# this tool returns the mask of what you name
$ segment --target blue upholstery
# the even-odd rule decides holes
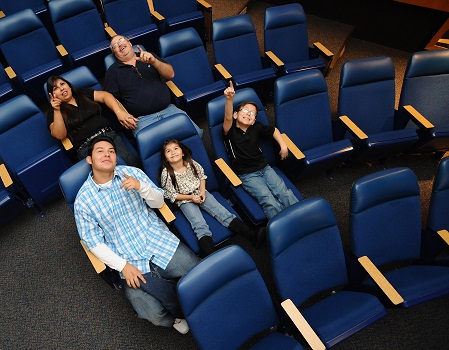
[[[229,165],[231,165],[228,153],[225,147],[223,133],[223,124],[225,100],[225,96],[220,96],[210,101],[207,105],[207,114],[208,124],[212,142],[212,148],[214,159],[221,158]],[[255,199],[240,186],[235,187],[231,185],[223,175],[217,177],[220,182],[220,187],[223,193],[230,197],[231,201],[237,205],[254,225],[265,223],[267,219],[261,207]],[[261,140],[260,145],[265,157],[274,170],[283,180],[288,188],[292,190],[293,194],[300,200],[303,198],[295,186],[277,166],[277,160],[279,156],[274,151],[272,140]],[[262,104],[255,91],[250,88],[240,90],[236,91],[234,99],[234,107],[243,102],[248,101],[252,101],[256,103],[258,108],[257,120],[264,124],[268,124],[268,119]]]
[[[59,197],[61,193],[58,184],[59,175],[68,168],[71,164],[59,142],[51,136],[46,124],[46,119],[44,115],[28,96],[20,95],[0,105],[0,155],[14,181],[21,185],[29,194],[35,203],[39,205],[49,202]]]
[[[75,66],[87,66],[97,77],[101,77],[105,73],[103,61],[105,54],[110,53],[109,42],[109,37],[104,29],[104,25],[95,5],[92,0],[53,0],[48,3],[49,9],[58,39],[68,52],[71,59]]]
[[[24,201],[16,192],[14,184],[7,187],[6,189],[2,181],[0,178],[0,228],[2,228],[17,217],[27,209],[25,205]]]
[[[7,75],[4,70],[4,68],[0,63],[0,103],[2,103],[15,96],[19,93],[17,88]]]
[[[11,66],[17,75],[21,84],[37,104],[45,100],[45,96],[42,92],[42,85],[50,75],[58,74],[64,71],[66,67],[49,33],[35,13],[30,9],[26,9],[19,12],[12,14],[0,19],[0,49],[9,65]]]
[[[430,261],[437,264],[442,264],[449,265],[449,260],[447,257],[439,256],[448,246],[436,232],[440,230],[449,230],[449,218],[447,206],[449,199],[449,158],[445,157],[439,162],[432,188],[426,227],[426,233],[423,237],[422,248],[422,254],[421,258],[425,261]]]
[[[178,282],[177,291],[187,321],[193,336],[201,349],[236,349],[252,337],[279,324],[279,319],[276,313],[271,297],[261,275],[251,257],[239,246],[233,245],[224,248],[208,256],[199,263]],[[292,338],[277,332],[270,332],[258,341],[251,349],[304,349],[301,345]]]
[[[172,80],[183,93],[180,107],[193,117],[205,117],[206,111],[206,102],[215,97],[222,94],[226,87],[225,81],[216,79],[213,73],[206,50],[201,39],[196,31],[192,28],[185,28],[172,33],[166,34],[160,37],[159,43],[161,58],[174,67],[175,75]]]
[[[183,28],[192,27],[198,32],[200,38],[205,39],[205,17],[203,12],[198,8],[196,0],[153,0],[154,9],[165,18],[161,23],[159,23],[162,34],[176,31]]]
[[[105,70],[107,70],[113,63],[117,62],[117,59],[113,53],[110,53],[104,57],[104,62]],[[137,45],[133,45],[133,49],[135,52],[139,52],[138,47],[138,46],[144,51],[146,51],[146,49],[143,45],[137,44],[139,45],[135,44]]]
[[[127,37],[129,40],[138,42],[144,44],[151,52],[157,52],[158,48],[157,41],[160,35],[160,32],[158,27],[153,20],[146,0],[103,0],[102,3],[106,21],[111,28],[118,34]]]
[[[323,59],[319,57],[316,49],[309,47],[306,17],[303,7],[298,3],[293,3],[284,5],[270,7],[265,10],[264,25],[264,51],[271,51],[284,62],[283,73],[288,74],[308,69],[316,68],[321,70],[325,68],[325,63]]]
[[[329,293],[301,311],[303,315],[325,345],[331,347],[386,315],[386,310],[379,300],[373,295],[343,289],[348,283],[347,271],[341,238],[337,225],[336,219],[328,202],[322,198],[313,198],[304,200],[285,209],[271,220],[267,227],[270,255],[276,288],[278,293],[282,300],[289,299],[300,309],[304,303],[320,293],[331,290],[339,290],[335,293]]]
[[[208,157],[206,150],[191,121],[185,114],[178,114],[168,118],[164,119],[142,130],[138,133],[136,138],[140,155],[143,165],[144,171],[154,183],[160,186],[159,170],[161,162],[161,151],[163,144],[166,140],[175,139],[180,141],[192,150],[192,158],[202,165],[207,176],[206,187],[209,192],[226,208],[232,213],[238,216],[236,212],[219,192],[218,182],[215,177],[213,168]],[[176,218],[172,223],[179,236],[195,253],[199,253],[198,241],[189,223],[177,206],[173,205],[167,199],[167,203],[175,213]],[[229,229],[223,226],[215,219],[204,211],[203,215],[213,234],[213,239],[215,244],[219,244],[230,237],[232,233]]]
[[[367,161],[385,158],[399,154],[405,150],[418,140],[417,135],[410,130],[394,130],[395,106],[395,73],[393,61],[390,57],[380,56],[348,61],[344,64],[341,72],[338,105],[338,116],[347,116],[369,137],[365,140],[354,139],[347,131],[346,136],[354,141],[354,151],[350,159],[356,161],[361,159]]]
[[[395,168],[381,171],[362,177],[355,182],[351,190],[350,221],[351,243],[351,250],[355,257],[368,256],[375,265],[382,270],[387,264],[404,264],[383,274],[405,300],[400,306],[407,307],[432,299],[441,295],[449,293],[449,267],[410,264],[410,261],[417,261],[420,257],[422,227],[421,226],[420,189],[415,175],[409,168]],[[365,279],[361,286],[374,293],[380,292],[371,279]]]
[[[333,142],[333,128],[327,84],[321,71],[314,69],[283,76],[275,81],[274,92],[275,124],[281,133],[286,133],[305,155],[305,159],[299,161],[290,154],[291,164],[283,169],[291,179],[301,176],[323,170],[327,171],[343,163],[350,155],[353,149],[351,142],[347,139]]]
[[[264,61],[260,55],[260,51],[255,29],[250,17],[245,14],[233,16],[214,20],[212,24],[212,40],[215,63],[220,64],[231,74],[235,89],[236,88],[253,87],[260,96],[266,96],[267,93],[273,89],[272,85],[276,75],[274,68],[268,66],[267,62]]]
[[[421,51],[413,53],[409,59],[404,76],[398,109],[401,113],[397,123],[397,128],[411,128],[418,131],[419,138],[419,142],[414,145],[410,151],[415,153],[424,152],[444,152],[449,150],[449,100],[446,93],[449,82],[449,50],[431,50],[429,51]],[[403,109],[407,105],[411,105],[433,124],[434,128],[427,130],[418,130],[417,126],[405,116]]]
[[[25,9],[30,9],[37,15],[49,32],[52,37],[54,37],[54,29],[50,17],[47,5],[48,0],[22,0],[18,1],[6,0],[0,0],[0,8],[6,16],[19,12]]]

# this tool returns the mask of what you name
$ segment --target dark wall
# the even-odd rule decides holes
[[[401,3],[391,0],[302,0],[298,2],[303,6],[306,13],[352,25],[356,27],[352,35],[357,38],[402,50],[412,52],[423,49],[449,16],[449,13]],[[275,4],[288,3],[293,1],[279,0],[268,0],[268,2]]]

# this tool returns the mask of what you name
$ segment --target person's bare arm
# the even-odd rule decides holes
[[[94,90],[94,101],[100,103],[104,103],[110,110],[114,112],[121,125],[128,129],[137,129],[137,124],[135,123],[139,120],[133,116],[122,109],[122,108],[114,96],[110,93],[106,91],[98,90]]]
[[[173,68],[170,64],[163,62],[159,60],[152,54],[150,52],[144,51],[138,45],[138,48],[140,52],[140,57],[137,57],[136,60],[151,64],[158,72],[161,77],[167,80],[173,79],[175,75],[174,69]]]
[[[49,126],[50,131],[52,136],[57,139],[62,140],[66,138],[67,136],[67,131],[66,126],[61,113],[60,110],[61,100],[60,100],[56,98],[50,93],[49,92],[50,103],[53,109],[54,119],[53,121]]]
[[[224,115],[223,130],[224,134],[227,134],[229,130],[232,126],[233,118],[233,101],[235,93],[232,81],[230,81],[230,85],[224,90],[224,94],[226,98]]]
[[[282,161],[283,160],[288,157],[288,149],[286,144],[282,136],[277,128],[275,128],[275,130],[273,134],[273,137],[279,145],[280,147],[280,151],[279,153]]]

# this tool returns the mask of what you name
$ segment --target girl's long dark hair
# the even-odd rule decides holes
[[[161,165],[159,173],[159,179],[161,179],[161,175],[164,168],[167,169],[168,176],[165,181],[167,181],[170,176],[170,178],[174,188],[178,191],[179,189],[174,172],[174,170],[171,165],[167,160],[165,154],[165,150],[168,144],[174,143],[179,146],[183,153],[183,158],[184,164],[189,164],[195,176],[198,178],[200,177],[191,157],[192,153],[191,149],[185,145],[181,142],[173,139],[174,140],[169,140],[165,141],[162,147],[161,152]],[[166,182],[163,184],[161,183],[162,188],[166,186]]]
[[[73,86],[70,82],[60,76],[54,75],[49,77],[47,81],[47,93],[53,95],[53,91],[55,84],[57,80],[61,80],[65,82],[71,89],[73,98],[78,102],[76,103],[83,102],[87,105],[96,106],[98,109],[98,113],[101,114],[101,109],[100,105],[86,97],[84,94],[82,94],[78,88]],[[80,130],[84,127],[82,122],[81,113],[74,113],[71,109],[67,107],[67,103],[61,103],[60,107],[60,111],[64,121],[69,137],[75,133]]]

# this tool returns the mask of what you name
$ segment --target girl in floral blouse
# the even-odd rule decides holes
[[[179,141],[175,140],[169,140],[164,143],[161,153],[161,185],[164,190],[164,196],[173,203],[176,203],[190,223],[197,237],[202,255],[206,256],[210,254],[215,250],[211,232],[201,212],[201,208],[215,218],[219,223],[228,228],[233,232],[240,235],[249,240],[254,246],[258,247],[262,245],[265,239],[265,229],[253,230],[247,225],[224,207],[215,199],[213,195],[206,190],[206,180],[207,178],[201,165],[192,159],[190,149]]]

